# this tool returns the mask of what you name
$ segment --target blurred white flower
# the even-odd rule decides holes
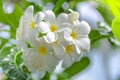
[[[44,20],[47,22],[40,22],[39,25],[39,31],[42,33],[46,33],[48,34],[44,37],[46,41],[46,42],[50,43],[55,42],[58,38],[57,32],[58,32],[65,29],[65,27],[69,26],[68,25],[67,21],[68,23],[67,19],[68,21],[67,17],[68,19],[68,15],[64,13],[61,13],[60,16],[59,14],[57,18],[56,18],[54,13],[52,12],[54,11],[48,10],[44,12],[45,15]]]
[[[90,49],[90,40],[88,36],[89,33],[91,28],[90,27],[88,23],[84,21],[80,21],[82,22],[76,22],[78,23],[74,24],[64,31],[64,38],[67,40],[72,41],[76,46],[77,44],[77,46],[79,49],[88,50]]]
[[[79,13],[70,9],[68,10],[71,12],[68,17],[68,20],[70,23],[79,22],[78,18],[79,20]]]
[[[37,26],[37,25],[41,20],[42,22],[43,17],[44,19],[44,14],[42,12],[38,12],[34,17],[34,11],[33,6],[29,6],[26,10],[24,14],[21,18],[19,24],[19,26],[16,33],[16,39],[18,43],[17,44],[18,48],[21,50],[22,50],[27,47],[26,41],[27,43],[29,32],[30,34],[32,29],[33,31]]]
[[[24,51],[22,56],[23,58],[24,63],[28,68],[30,72],[38,72],[41,78],[44,77],[44,76],[46,72],[46,71],[51,72],[53,72],[56,67],[56,66],[58,63],[57,57],[56,59],[53,54],[53,50],[50,45],[51,44],[47,44],[42,37],[41,39],[40,37],[39,42],[36,38],[36,42],[34,39],[34,42],[30,43],[30,45],[31,43],[33,48],[29,48]]]
[[[71,66],[73,63],[73,62],[78,61],[80,60],[82,56],[82,52],[80,50],[76,45],[71,42],[67,41],[66,40],[63,44],[64,48],[64,54],[62,59],[63,59],[62,67],[66,68]]]

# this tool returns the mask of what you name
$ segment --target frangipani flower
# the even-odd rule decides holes
[[[18,27],[16,34],[17,32],[16,37],[16,39],[18,43],[19,44],[17,44],[19,49],[22,50],[27,47],[27,44],[26,43],[28,39],[28,36],[31,31],[32,30],[36,28],[38,23],[41,21],[42,21],[43,17],[44,19],[44,14],[42,12],[38,12],[35,16],[34,18],[34,13],[33,6],[31,6],[27,8],[24,14],[25,15],[21,17],[19,24],[19,29]]]
[[[23,58],[24,63],[28,68],[30,72],[37,72],[42,75],[39,76],[42,78],[44,76],[43,73],[44,75],[46,71],[51,72],[53,72],[56,67],[57,63],[58,65],[58,61],[54,56],[53,54],[52,56],[53,51],[50,45],[45,42],[43,38],[40,38],[38,42],[38,40],[35,41],[34,39],[35,42],[29,43],[31,44],[33,48],[29,48],[24,51],[22,56]]]
[[[65,39],[62,44],[63,44],[64,50],[63,60],[63,64],[62,64],[64,68],[71,66],[74,61],[79,61],[81,57],[83,52],[81,51],[84,50],[89,50],[90,48],[90,41],[88,37],[88,35],[90,31],[90,27],[88,23],[84,21],[79,22],[78,17],[79,19],[79,14],[78,16],[77,12],[72,12],[70,15],[69,13],[68,20],[70,24],[70,26],[66,29],[64,31],[64,38],[62,39]]]
[[[70,41],[71,41],[80,48],[84,49],[85,50],[89,50],[90,46],[90,41],[88,37],[88,35],[90,31],[90,27],[88,23],[84,21],[82,21],[78,23],[72,25],[72,27],[68,28],[64,33],[64,38]]]
[[[46,33],[48,34],[44,37],[46,41],[46,42],[50,43],[55,42],[58,38],[57,32],[61,31],[62,29],[63,31],[66,26],[67,28],[67,24],[68,20],[67,22],[68,18],[67,20],[68,16],[68,15],[64,13],[62,13],[59,15],[58,16],[57,18],[56,18],[54,13],[50,10],[48,10],[44,12],[45,16],[44,18],[45,22],[40,22],[39,25],[39,31],[42,33]],[[51,35],[52,37],[53,38],[50,37]]]
[[[64,51],[64,55],[62,59],[63,59],[63,61],[62,65],[64,68],[69,67],[74,63],[72,62],[79,61],[81,59],[82,53],[80,50],[81,49],[77,49],[79,48],[74,44],[72,42],[66,41],[68,42],[65,41],[63,45]]]

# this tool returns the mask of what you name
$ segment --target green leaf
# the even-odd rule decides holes
[[[105,0],[110,7],[112,11],[115,16],[116,17],[120,16],[120,3],[119,5],[120,1],[120,0]]]
[[[8,41],[8,39],[6,39],[0,38],[1,43],[0,46],[0,50]]]
[[[118,17],[114,19],[112,23],[112,31],[118,40],[119,42],[120,40],[120,17]]]
[[[0,58],[3,58],[9,54],[10,54],[10,49],[11,51],[12,46],[6,46],[8,47],[3,47],[0,51]]]
[[[15,38],[15,33],[17,28],[19,24],[19,20],[21,16],[23,13],[22,9],[16,4],[14,4],[14,10],[11,14],[5,13],[2,7],[3,0],[0,0],[0,22],[2,22],[2,23],[10,25],[11,28],[12,38]]]
[[[114,17],[110,10],[106,4],[102,3],[99,1],[99,3],[97,7],[97,9],[102,16],[106,23],[110,26]]]
[[[58,0],[53,10],[55,13],[61,8],[61,5],[67,0]]]
[[[51,74],[47,72],[46,71],[46,75],[40,80],[50,80],[50,78]]]
[[[20,69],[16,68],[15,64],[14,63],[14,57],[16,52],[16,48],[11,48],[15,51],[12,51],[11,49],[10,54],[3,58],[0,58],[0,65],[2,68],[4,73],[8,78],[10,80],[27,80],[27,76],[28,77],[26,73]]]
[[[17,68],[19,68],[19,67],[22,62],[22,57],[21,59],[22,52],[20,51],[16,53],[14,59],[14,63]]]
[[[98,40],[102,39],[103,38],[109,37],[109,35],[101,35],[99,31],[97,30],[91,30],[90,34],[89,35],[91,42],[91,44]]]
[[[72,66],[64,70],[64,72],[62,74],[58,75],[59,80],[64,79],[69,79],[73,76],[85,69],[90,63],[90,62],[89,58],[85,57],[83,57],[79,62],[75,62]]]

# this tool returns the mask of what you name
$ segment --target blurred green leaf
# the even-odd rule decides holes
[[[50,80],[50,78],[51,74],[47,72],[46,71],[46,75],[40,80]]]
[[[70,8],[74,10],[75,8],[76,10],[76,5],[81,2],[86,1],[88,0],[68,0],[69,6]]]
[[[0,50],[8,41],[8,39],[6,39],[0,38],[1,42],[0,46]]]
[[[117,79],[120,80],[120,77]]]
[[[56,13],[61,7],[61,5],[67,0],[58,0],[54,7],[53,11]]]
[[[114,19],[112,23],[112,31],[118,40],[120,41],[120,17],[118,17]]]
[[[110,7],[112,11],[115,16],[116,17],[120,16],[120,3],[119,5],[120,1],[120,0],[104,0]]]
[[[9,54],[10,54],[10,51],[13,46],[6,46],[8,47],[3,47],[0,51],[0,58],[3,58]]]
[[[91,44],[98,40],[103,39],[101,38],[109,37],[109,35],[101,35],[99,31],[97,30],[91,30],[90,34],[89,35],[91,42]]]
[[[78,62],[72,63],[74,64],[70,67],[64,70],[64,72],[59,75],[58,76],[58,80],[66,79],[70,79],[70,78],[83,70],[87,67],[89,67],[87,66],[91,63],[90,62],[89,58],[85,57],[84,57]]]
[[[104,19],[106,23],[110,26],[114,17],[108,6],[106,6],[106,4],[99,2],[97,9]]]
[[[10,80],[27,80],[27,74],[23,73],[25,72],[15,67],[14,60],[14,56],[16,52],[16,48],[14,49],[15,48],[11,48],[15,51],[12,51],[10,48],[9,51],[10,53],[5,57],[4,58],[0,58],[0,65],[2,68],[4,73],[8,78]]]
[[[22,57],[21,59],[22,53],[21,51],[20,51],[16,53],[14,59],[14,63],[17,68],[19,68],[19,67],[22,62]]]
[[[15,36],[16,28],[17,28],[19,24],[19,20],[21,16],[23,13],[22,9],[16,4],[14,6],[14,10],[11,14],[5,13],[2,6],[3,4],[3,0],[0,0],[0,22],[2,22],[2,23],[10,25],[11,29],[10,33],[11,32],[12,33],[11,37],[14,38],[15,38]]]

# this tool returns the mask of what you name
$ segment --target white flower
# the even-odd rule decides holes
[[[66,68],[72,65],[75,61],[79,61],[81,59],[83,52],[83,50],[89,50],[90,48],[90,41],[88,35],[90,31],[90,27],[88,23],[84,21],[79,22],[78,17],[79,19],[79,15],[78,12],[77,12],[70,10],[71,13],[70,14],[62,13],[60,14],[56,17],[53,11],[49,10],[42,12],[38,12],[34,17],[34,13],[33,6],[31,6],[27,8],[24,14],[21,18],[20,20],[19,27],[17,30],[16,36],[18,49],[19,49],[23,52],[22,56],[23,60],[23,62],[30,72],[32,73],[31,76],[35,79],[43,78],[46,72],[53,72],[55,69],[57,64],[62,60],[62,65],[65,69]]]
[[[54,13],[50,10],[48,10],[44,12],[45,15],[44,20],[45,18],[45,22],[40,22],[39,25],[39,31],[42,33],[47,33],[46,37],[45,35],[44,37],[46,41],[46,42],[50,43],[55,42],[58,38],[57,32],[62,31],[60,30],[64,30],[65,26],[66,28],[68,24],[67,25],[68,20],[67,22],[68,18],[68,15],[64,13],[62,13],[59,15],[58,16],[57,18],[56,18]]]
[[[80,20],[78,20],[79,18],[79,13],[70,9],[68,10],[71,12],[68,16],[68,20],[70,23],[74,23],[75,22]]]
[[[67,27],[66,24],[68,21],[68,14],[64,13],[59,14],[57,17],[57,19],[54,13],[52,12],[54,11],[48,10],[44,12],[45,16],[44,18],[46,22],[47,20],[47,22],[49,26],[51,31],[54,32],[64,28]]]
[[[27,69],[31,72],[37,72],[42,75],[40,75],[41,79],[44,75],[42,74],[45,74],[46,71],[51,72],[53,72],[56,67],[57,63],[58,65],[58,60],[54,57],[53,52],[53,50],[50,45],[45,42],[43,38],[42,38],[40,39],[38,40],[40,41],[36,40],[37,41],[33,40],[36,41],[29,44],[31,44],[33,48],[29,48],[24,51],[22,56],[23,58],[24,64],[29,68]]]
[[[34,18],[34,13],[33,6],[31,6],[27,8],[24,14],[24,16],[22,16],[20,20],[18,29],[17,30],[16,35],[17,45],[20,50],[22,50],[27,47],[27,44],[26,43],[28,39],[28,36],[31,31],[32,30],[36,28],[38,23],[41,21],[42,21],[43,17],[44,19],[44,14],[42,12],[38,12],[35,16]]]
[[[72,62],[79,61],[81,59],[82,55],[82,53],[80,49],[78,49],[78,47],[74,44],[72,42],[66,41],[63,43],[64,50],[63,61],[62,66],[65,68],[69,67],[74,63]]]
[[[88,23],[84,21],[80,21],[82,22],[77,22],[77,23],[72,25],[70,28],[66,29],[66,31],[64,33],[64,38],[70,41],[71,41],[80,48],[82,48],[84,50],[89,50],[90,46],[90,41],[88,37],[88,35],[90,31],[90,27]]]
[[[39,29],[40,33],[46,34],[47,35],[43,36],[46,42],[49,43],[55,42],[57,40],[58,36],[56,32],[52,32],[49,27],[47,23],[45,22],[40,22],[39,25]]]

